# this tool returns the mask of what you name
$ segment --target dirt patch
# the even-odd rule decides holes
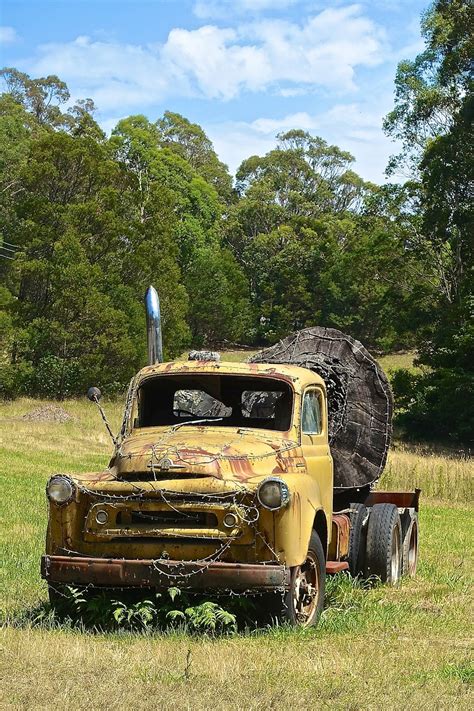
[[[54,405],[43,405],[45,406],[40,406],[25,414],[22,418],[24,420],[32,421],[53,422],[62,423],[75,421],[75,418],[69,414],[61,407]]]

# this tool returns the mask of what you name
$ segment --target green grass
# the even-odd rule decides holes
[[[471,651],[472,593],[471,581],[473,525],[470,505],[472,468],[467,460],[419,449],[394,448],[382,484],[387,488],[423,487],[420,516],[420,560],[418,576],[395,589],[381,586],[366,590],[343,575],[328,582],[328,603],[318,630],[291,630],[283,627],[216,638],[190,636],[184,633],[140,634],[119,633],[99,634],[78,630],[14,624],[15,619],[46,599],[46,588],[39,576],[39,560],[43,547],[47,512],[44,491],[46,480],[53,472],[90,470],[106,464],[111,446],[96,409],[85,401],[69,401],[60,405],[77,419],[65,424],[24,421],[21,416],[38,405],[37,401],[23,399],[11,404],[0,404],[0,490],[1,607],[6,623],[0,633],[0,708],[40,708],[109,709],[121,706],[148,709],[286,709],[293,706],[343,709],[468,708],[473,704]],[[120,405],[106,402],[106,411],[116,428],[120,419]]]
[[[414,366],[414,361],[417,355],[415,351],[406,351],[382,356],[377,359],[384,372],[389,373],[392,371],[399,369],[406,369],[414,371],[420,370]]]

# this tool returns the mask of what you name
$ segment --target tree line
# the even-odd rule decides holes
[[[81,393],[94,382],[110,393],[122,391],[133,373],[146,362],[143,295],[150,282],[158,289],[162,305],[165,357],[174,358],[190,346],[268,345],[295,330],[317,324],[338,328],[357,338],[376,353],[416,348],[424,370],[418,376],[405,370],[394,377],[400,420],[413,432],[467,440],[473,431],[472,382],[472,164],[472,6],[464,0],[438,0],[421,21],[426,49],[412,61],[400,62],[395,80],[395,107],[385,120],[385,131],[403,143],[402,152],[391,160],[388,171],[405,171],[409,179],[380,186],[363,180],[353,169],[354,159],[349,153],[301,129],[280,134],[274,151],[242,161],[234,182],[202,128],[170,110],[153,122],[140,114],[120,120],[108,138],[94,119],[95,106],[89,98],[70,106],[68,86],[56,76],[35,79],[11,67],[1,70],[5,91],[0,98],[0,394],[9,398],[25,392],[58,398]]]

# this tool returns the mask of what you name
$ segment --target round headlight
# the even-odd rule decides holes
[[[76,488],[74,483],[67,476],[59,475],[57,476],[53,476],[49,481],[46,488],[46,492],[49,500],[57,504],[65,504],[72,500],[75,494]]]
[[[257,491],[257,498],[262,506],[270,510],[276,510],[288,504],[290,497],[289,489],[285,482],[277,478],[268,478],[261,483]]]

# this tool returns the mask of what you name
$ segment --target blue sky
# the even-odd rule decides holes
[[[98,108],[97,119],[108,132],[120,118],[142,112],[153,121],[167,109],[181,113],[204,127],[220,156],[233,172],[244,158],[271,150],[278,132],[301,127],[351,152],[356,158],[355,169],[366,179],[382,182],[387,157],[397,149],[381,132],[382,117],[392,108],[395,70],[399,59],[414,57],[423,47],[419,32],[419,19],[427,0],[375,0],[368,2],[281,0],[2,0],[0,14],[1,64],[16,67],[35,77],[56,74],[68,84],[73,98],[93,98]]]

